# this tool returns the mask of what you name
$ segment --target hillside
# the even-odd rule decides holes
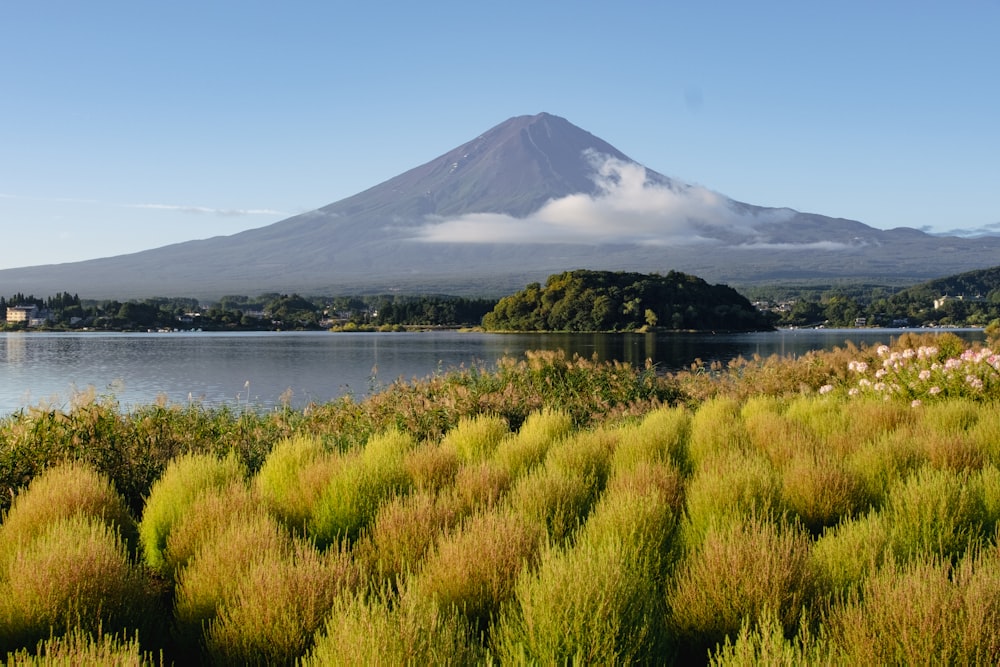
[[[544,286],[534,282],[518,293],[501,299],[493,311],[483,318],[483,327],[489,331],[630,331],[660,328],[675,330],[748,331],[772,329],[770,323],[746,299],[726,285],[711,285],[697,277],[672,271],[665,275],[578,270],[550,276]]]

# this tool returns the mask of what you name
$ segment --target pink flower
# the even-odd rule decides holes
[[[922,370],[921,370],[918,376],[920,380],[925,381],[929,379],[931,375],[931,371],[926,369]]]
[[[818,389],[818,393],[822,395],[831,392],[834,388],[832,384],[825,384]]]
[[[918,399],[914,399],[911,403],[911,407],[914,408],[920,407],[923,403]]]

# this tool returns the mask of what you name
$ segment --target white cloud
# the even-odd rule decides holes
[[[453,218],[431,218],[418,232],[417,239],[428,242],[469,243],[632,243],[644,245],[685,245],[709,243],[732,245],[749,245],[761,241],[756,229],[757,225],[786,219],[795,213],[786,209],[770,209],[759,214],[741,209],[739,205],[719,194],[702,187],[673,183],[666,184],[649,180],[645,167],[606,156],[591,156],[595,169],[594,181],[598,188],[596,195],[576,194],[549,201],[536,212],[524,218],[494,213],[476,213]]]

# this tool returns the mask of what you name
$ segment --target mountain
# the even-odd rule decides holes
[[[227,294],[278,292],[337,294],[387,291],[503,295],[557,272],[579,268],[647,272],[683,271],[716,283],[747,284],[791,280],[826,281],[861,278],[902,285],[993,265],[1000,256],[1000,238],[939,237],[908,228],[881,231],[855,221],[737,202],[704,188],[684,184],[639,165],[611,145],[559,117],[544,113],[512,118],[442,156],[362,192],[319,209],[238,234],[186,242],[120,256],[64,264],[0,270],[0,293],[53,294],[67,290],[88,298],[128,298],[160,295],[211,298]]]

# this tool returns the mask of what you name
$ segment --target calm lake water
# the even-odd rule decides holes
[[[326,401],[348,393],[361,397],[398,378],[414,379],[461,366],[492,364],[506,354],[520,358],[527,349],[562,349],[571,354],[625,361],[641,366],[649,357],[664,371],[688,367],[695,359],[728,361],[738,356],[800,355],[810,350],[831,349],[850,340],[856,343],[888,342],[905,330],[797,330],[744,334],[491,334],[448,331],[409,333],[262,332],[258,333],[0,333],[0,416],[37,404],[66,407],[74,393],[93,387],[98,395],[114,395],[124,409],[155,402],[161,396],[173,403],[200,401],[207,405],[248,405],[259,409],[279,405],[282,395],[290,391],[292,406]],[[983,340],[981,330],[950,330],[969,340]]]

